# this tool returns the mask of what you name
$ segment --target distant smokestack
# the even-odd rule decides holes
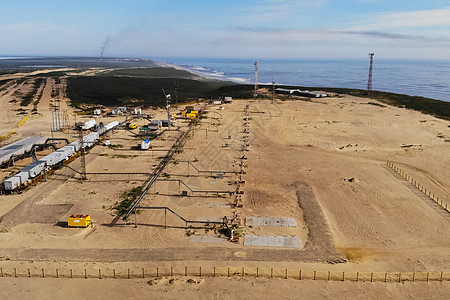
[[[101,47],[101,61],[103,58],[104,52],[107,47],[109,47],[111,38],[110,38],[109,34],[104,41]]]

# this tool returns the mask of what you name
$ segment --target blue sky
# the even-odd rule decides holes
[[[367,53],[374,52],[378,58],[430,58],[447,59],[450,52],[450,0],[287,0],[184,0],[127,0],[91,1],[83,0],[28,0],[8,1],[0,1],[0,55],[64,55],[99,56],[104,46],[104,56],[161,57],[213,57],[236,58],[354,58],[367,57]]]

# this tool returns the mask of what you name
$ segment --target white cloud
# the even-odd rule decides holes
[[[302,11],[306,9],[311,9],[322,6],[326,4],[327,0],[259,0],[256,5],[251,5],[239,10],[244,13],[244,16],[240,16],[239,19],[241,23],[269,22],[277,20],[285,20],[289,16],[298,15]]]
[[[392,29],[393,28],[415,27],[450,26],[450,7],[440,9],[403,12],[376,13],[367,15],[362,19],[351,24],[355,29],[364,30],[374,30],[386,28]]]

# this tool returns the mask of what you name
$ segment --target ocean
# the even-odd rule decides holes
[[[157,66],[154,61],[178,66],[189,71],[206,77],[232,81],[238,83],[254,84],[254,60],[247,59],[175,58],[148,57],[143,59],[139,58],[106,58],[102,60],[96,57],[20,57],[0,56],[0,69],[21,68],[104,67],[150,67]],[[330,87],[366,89],[369,69],[369,58],[363,59],[312,60],[308,59],[291,60],[285,59],[264,59],[258,60],[259,73],[258,80],[259,84],[270,84],[274,81],[278,85],[289,85],[311,87]],[[373,90],[384,91],[426,97],[450,102],[450,60],[422,60],[378,59],[375,55],[373,69]]]
[[[291,85],[311,87],[332,87],[366,89],[369,70],[369,58],[365,59],[313,60],[258,60],[258,83],[263,84],[270,84],[274,81],[278,85]],[[450,60],[412,60],[378,59],[375,55],[373,65],[373,90],[384,91],[426,97],[450,102]],[[246,59],[219,59],[187,58],[150,58],[156,61],[176,65],[203,76],[224,80],[229,80],[240,83],[254,84],[255,77],[254,60]]]

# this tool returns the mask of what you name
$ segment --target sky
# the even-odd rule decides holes
[[[96,0],[20,0],[14,1],[0,0],[0,55],[93,56],[100,56],[103,51],[105,57],[139,57],[143,58],[164,57],[245,58],[308,58],[323,59],[367,57],[369,52],[375,52],[378,58],[416,58],[447,59],[450,54],[450,0],[226,0]]]

